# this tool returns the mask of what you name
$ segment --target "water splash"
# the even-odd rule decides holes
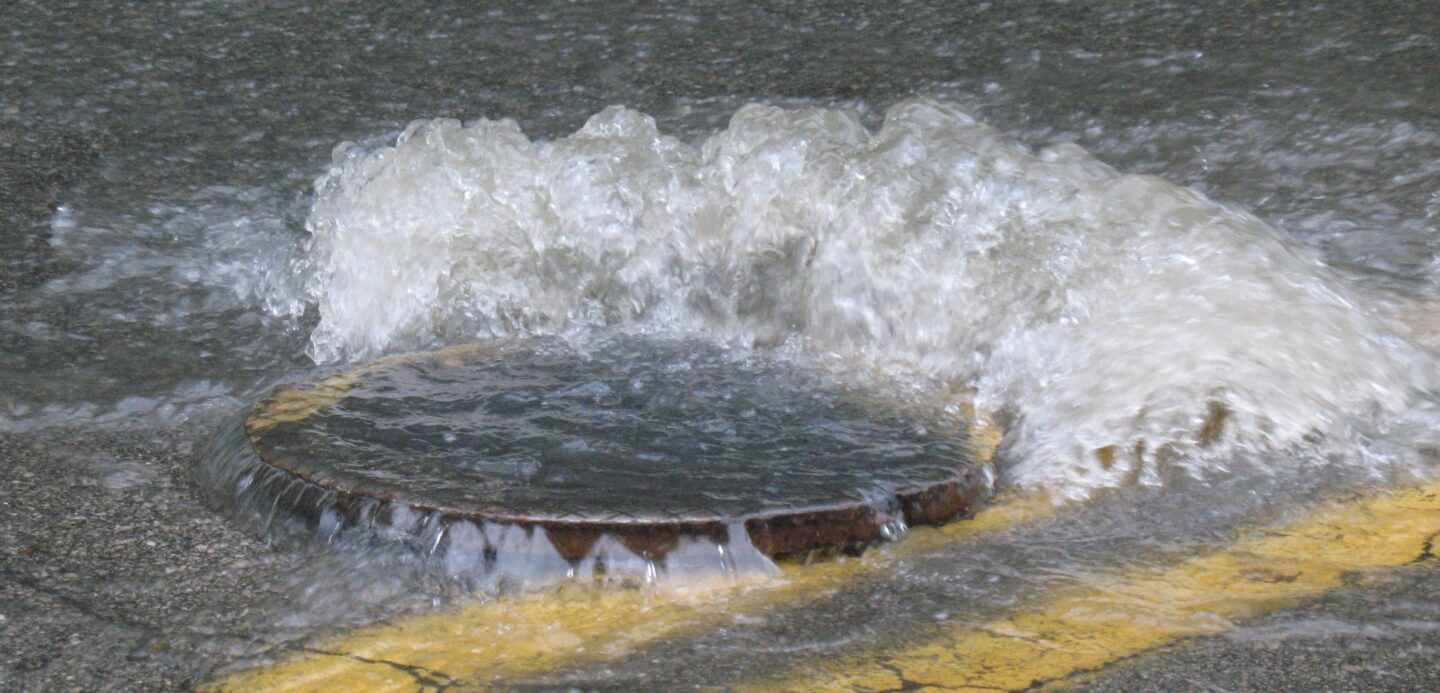
[[[458,518],[442,511],[419,509],[402,502],[368,499],[359,504],[349,503],[332,491],[262,463],[246,438],[241,419],[228,424],[201,455],[205,462],[197,467],[200,484],[212,503],[258,531],[282,539],[317,539],[327,544],[345,546],[365,564],[412,562],[415,576],[434,590],[459,588],[465,592],[491,594],[546,586],[564,581],[609,585],[684,586],[697,578],[742,581],[770,578],[777,572],[775,564],[752,543],[742,520],[729,524],[723,537],[683,536],[663,555],[650,555],[612,534],[602,532],[581,555],[566,554],[543,528]]]
[[[295,256],[295,232],[285,222],[283,197],[261,189],[211,186],[189,193],[158,196],[138,208],[115,203],[58,207],[50,221],[49,250],[68,270],[32,288],[8,294],[0,309],[0,369],[11,376],[0,392],[0,432],[23,432],[66,426],[138,431],[170,430],[199,420],[211,425],[273,379],[276,367],[295,359],[298,338],[304,338],[299,321],[273,316],[304,313],[298,290],[284,273],[272,271]],[[267,299],[287,302],[267,307],[261,306]]]
[[[1193,472],[1221,469],[1240,451],[1285,451],[1298,458],[1329,454],[1326,441],[1367,465],[1412,461],[1414,446],[1369,446],[1394,416],[1420,417],[1409,429],[1433,429],[1434,355],[1401,337],[1366,307],[1367,299],[1303,248],[1252,215],[1153,177],[1120,174],[1072,144],[1032,152],[953,106],[912,100],[891,109],[877,132],[846,110],[744,107],[725,130],[694,146],[663,135],[646,115],[616,107],[597,114],[576,134],[551,142],[532,142],[511,121],[420,121],[387,147],[338,146],[330,170],[317,181],[309,253],[294,268],[307,276],[303,298],[320,306],[309,352],[320,362],[369,357],[390,350],[518,334],[541,334],[620,324],[655,332],[698,332],[742,347],[789,344],[877,368],[971,386],[983,407],[1007,416],[1011,479],[1077,497],[1116,483],[1159,483],[1171,467]]]

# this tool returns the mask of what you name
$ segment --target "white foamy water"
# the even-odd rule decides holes
[[[1072,144],[1032,151],[952,106],[911,100],[892,108],[877,132],[845,110],[745,107],[724,130],[695,146],[661,134],[645,114],[619,108],[604,110],[573,135],[553,142],[532,142],[510,121],[417,121],[391,147],[339,146],[331,169],[319,179],[310,219],[311,247],[296,269],[308,277],[302,296],[279,296],[271,306],[320,306],[310,354],[320,362],[367,358],[385,351],[502,336],[628,324],[647,331],[700,333],[748,348],[790,343],[814,353],[974,388],[979,405],[1009,419],[1006,453],[1012,479],[1080,498],[1096,488],[1131,482],[1158,483],[1170,467],[1198,471],[1221,468],[1240,453],[1313,455],[1331,441],[1351,460],[1376,466],[1411,461],[1414,445],[1369,444],[1378,430],[1433,427],[1434,354],[1410,342],[1370,309],[1371,300],[1333,274],[1316,256],[1255,216],[1154,177],[1121,174]]]

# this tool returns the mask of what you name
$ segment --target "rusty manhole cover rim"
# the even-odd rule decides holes
[[[278,426],[305,420],[337,402],[368,373],[418,358],[462,361],[493,347],[489,343],[383,358],[344,373],[293,386],[279,386],[244,414],[243,422],[231,429],[251,459],[247,485],[251,494],[263,494],[272,505],[318,525],[324,512],[334,512],[342,525],[349,526],[405,512],[445,524],[464,521],[542,531],[559,554],[570,562],[581,560],[600,537],[609,534],[639,556],[659,560],[683,540],[694,538],[726,544],[732,527],[743,527],[753,547],[769,557],[785,557],[821,550],[854,551],[886,539],[909,526],[940,524],[963,515],[989,489],[990,477],[988,463],[991,450],[980,450],[973,434],[966,443],[971,455],[954,461],[953,475],[867,494],[864,500],[842,500],[739,514],[707,513],[594,517],[571,513],[529,512],[480,507],[464,507],[399,492],[367,488],[351,479],[316,478],[267,446],[267,434]]]

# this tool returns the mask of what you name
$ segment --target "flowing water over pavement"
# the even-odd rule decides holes
[[[373,555],[363,576],[326,550],[265,543],[202,506],[189,470],[210,434],[275,383],[383,353],[517,334],[583,335],[598,327],[703,338],[732,349],[834,359],[852,370],[968,389],[1006,424],[1000,481],[1077,500],[1066,518],[965,548],[938,549],[888,565],[876,582],[827,617],[799,614],[663,645],[677,677],[707,665],[719,683],[777,663],[783,652],[844,650],[821,637],[851,623],[897,638],[938,617],[971,618],[1118,561],[1174,556],[1286,512],[1315,495],[1428,475],[1435,446],[1440,120],[1429,88],[1440,53],[1434,9],[1228,3],[1187,8],[1158,3],[748,8],[537,5],[446,10],[420,5],[235,6],[197,1],[93,11],[78,3],[17,4],[0,11],[0,189],[0,434],[4,434],[1,634],[10,643],[0,675],[24,688],[178,685],[332,627],[420,609],[456,595],[402,557]],[[614,674],[661,678],[640,654]],[[554,681],[591,681],[598,674],[572,670]],[[1405,627],[1380,616],[1376,633]]]

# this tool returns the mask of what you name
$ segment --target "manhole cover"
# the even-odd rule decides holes
[[[264,511],[300,515],[327,529],[400,515],[438,546],[444,535],[434,527],[462,521],[542,533],[564,561],[581,561],[606,536],[647,560],[661,559],[689,538],[732,543],[739,527],[753,547],[771,557],[818,549],[862,547],[914,525],[939,523],[959,515],[984,489],[987,475],[961,417],[907,406],[901,398],[774,357],[742,355],[703,342],[614,337],[578,346],[556,339],[515,340],[386,358],[341,375],[277,389],[253,408],[233,437],[251,462],[213,473],[233,498],[261,499]]]

